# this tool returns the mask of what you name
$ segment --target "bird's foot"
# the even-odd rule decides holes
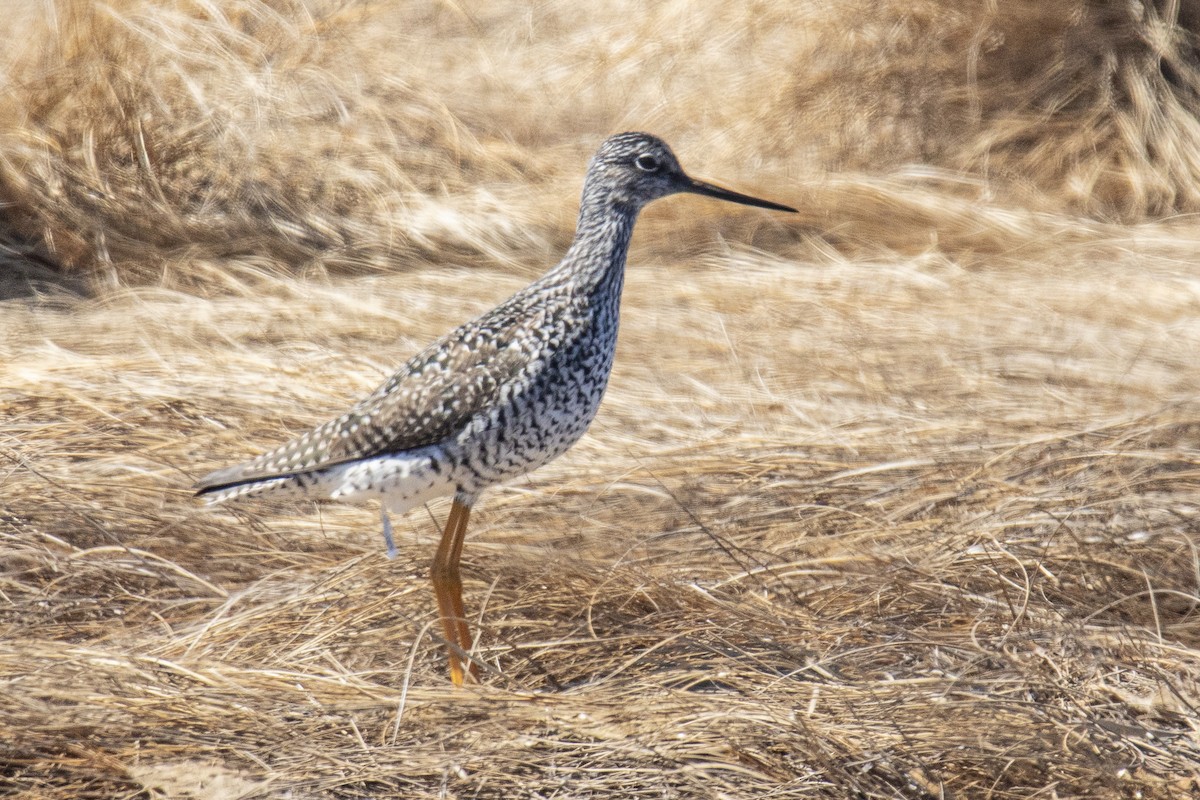
[[[381,514],[383,533],[387,550],[387,556],[389,560],[395,559],[398,553],[393,537],[393,531],[386,507],[382,507]]]

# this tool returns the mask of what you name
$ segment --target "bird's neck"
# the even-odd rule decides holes
[[[590,294],[599,293],[619,297],[623,281],[625,262],[634,225],[640,208],[614,202],[606,198],[590,198],[585,195],[581,208],[575,237],[563,260],[554,272],[562,271],[578,291]]]

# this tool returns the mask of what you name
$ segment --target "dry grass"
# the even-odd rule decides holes
[[[1177,798],[1200,792],[1200,315],[1197,139],[1193,12],[1116,3],[759,3],[717,10],[686,3],[480,4],[68,1],[23,5],[0,24],[27,49],[6,55],[0,157],[4,281],[0,320],[0,793],[36,798],[481,797]],[[363,393],[420,344],[491,305],[551,262],[569,236],[581,168],[603,134],[633,127],[662,132],[693,171],[803,208],[799,221],[678,197],[651,209],[636,235],[616,374],[594,431],[567,457],[481,503],[464,561],[485,684],[455,691],[446,680],[426,571],[437,526],[423,510],[403,520],[401,558],[386,561],[373,509],[260,502],[206,512],[189,495],[194,477],[315,424]]]

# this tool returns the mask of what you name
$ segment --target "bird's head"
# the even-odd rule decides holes
[[[601,146],[590,163],[584,189],[585,202],[592,199],[637,211],[653,200],[676,193],[694,193],[741,204],[777,210],[795,212],[793,208],[735,192],[692,178],[686,174],[668,145],[660,139],[648,133],[632,132],[611,136]]]

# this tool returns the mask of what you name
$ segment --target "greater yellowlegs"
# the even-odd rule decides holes
[[[560,264],[489,312],[447,334],[408,361],[374,393],[337,418],[253,460],[206,475],[195,488],[212,503],[266,492],[354,502],[373,498],[381,501],[383,530],[390,558],[396,554],[388,511],[400,513],[437,496],[453,495],[453,502],[431,571],[454,684],[462,685],[465,674],[478,674],[468,655],[472,645],[461,595],[459,562],[470,510],[482,490],[540,467],[569,449],[584,433],[596,413],[612,367],[627,250],[637,214],[648,202],[674,193],[687,192],[784,212],[796,210],[689,178],[666,143],[646,133],[624,133],[607,138],[592,159],[585,178],[575,239]]]

